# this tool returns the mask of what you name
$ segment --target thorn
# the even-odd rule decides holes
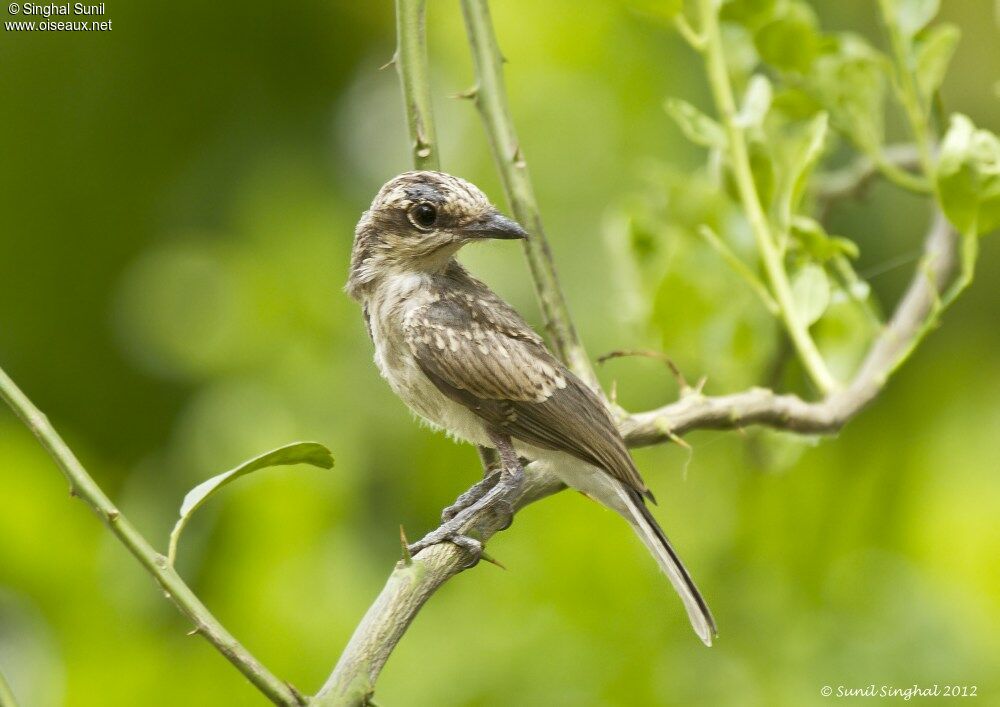
[[[516,145],[512,156],[513,164],[516,167],[523,169],[526,165],[521,149],[519,144]]]
[[[68,493],[71,498],[75,498],[79,497],[79,495],[75,487],[70,485]]]
[[[488,562],[506,571],[508,568],[498,560],[484,551],[480,555],[480,559]]]
[[[187,636],[194,636],[200,633],[202,629],[198,626],[196,626],[186,633]]]
[[[413,558],[409,548],[409,543],[402,523],[399,528],[401,546],[402,550],[402,561],[406,567],[413,564]]]
[[[116,509],[111,509],[106,512],[106,517],[108,521],[113,523],[117,521],[120,516],[120,512]]]
[[[479,89],[477,84],[464,91],[454,94],[452,97],[456,99],[460,99],[471,100],[477,98]]]
[[[617,379],[613,379],[611,384],[610,397],[611,402],[613,405],[617,405]]]
[[[664,357],[664,360],[674,376],[679,386],[681,398],[688,395],[692,390],[685,378],[675,363],[669,357]]]
[[[421,147],[418,146],[416,153],[417,156],[423,158],[430,156],[431,150],[429,146],[425,146]]]
[[[701,395],[705,386],[707,382],[708,378],[707,374],[701,376],[694,387],[690,392],[696,395]]]
[[[689,451],[693,451],[692,446],[683,439],[670,430],[666,430],[666,434],[669,439],[676,444],[681,447]]]
[[[397,63],[397,55],[395,52],[392,57],[385,63],[379,67],[378,66],[378,71],[382,71],[393,66]]]

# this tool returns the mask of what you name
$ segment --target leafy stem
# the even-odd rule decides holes
[[[893,0],[879,0],[879,6],[885,28],[888,35],[894,62],[894,85],[909,122],[919,154],[922,171],[928,179],[933,180],[934,169],[931,146],[932,142],[927,112],[922,105],[919,95],[915,75],[912,69],[907,46],[899,24],[893,13]]]
[[[741,201],[758,246],[766,274],[783,322],[795,349],[809,377],[824,396],[839,387],[804,324],[797,316],[789,280],[777,242],[758,194],[751,169],[749,151],[744,130],[736,119],[737,111],[731,83],[726,65],[715,0],[699,0],[699,10],[708,78],[715,105],[727,137],[726,147]]]

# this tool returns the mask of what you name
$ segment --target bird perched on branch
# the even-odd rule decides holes
[[[496,449],[501,461],[500,477],[459,499],[459,505],[448,510],[444,524],[410,548],[414,553],[436,542],[451,541],[480,555],[482,546],[459,532],[470,516],[488,504],[511,503],[523,479],[522,457],[546,467],[565,483],[617,512],[630,524],[679,593],[696,634],[709,646],[716,630],[709,608],[644,501],[654,499],[641,477],[606,406],[596,394],[547,350],[542,340],[510,305],[472,276],[454,259],[461,246],[486,239],[521,239],[530,237],[518,223],[502,215],[479,189],[465,180],[440,172],[420,171],[403,173],[383,186],[357,225],[346,292],[361,303],[367,328],[375,347],[375,362],[392,389],[418,416],[460,440]]]

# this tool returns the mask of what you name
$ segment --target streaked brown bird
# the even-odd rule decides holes
[[[463,245],[485,239],[521,239],[529,236],[518,223],[502,215],[478,188],[464,180],[438,171],[404,172],[383,186],[357,225],[346,292],[361,303],[367,328],[375,347],[375,362],[392,389],[419,417],[457,439],[497,450],[503,465],[499,480],[462,500],[446,514],[447,521],[412,547],[414,551],[446,539],[481,553],[480,543],[458,532],[470,514],[517,489],[523,477],[521,457],[545,466],[566,483],[620,514],[635,531],[680,595],[694,630],[708,646],[717,630],[705,601],[645,503],[654,498],[641,477],[606,406],[596,394],[547,350],[542,340],[510,305],[462,268],[454,256]]]

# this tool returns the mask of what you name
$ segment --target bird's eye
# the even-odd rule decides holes
[[[410,209],[408,213],[409,219],[413,225],[422,230],[428,230],[432,228],[437,220],[437,209],[432,205],[425,202],[417,204]]]

